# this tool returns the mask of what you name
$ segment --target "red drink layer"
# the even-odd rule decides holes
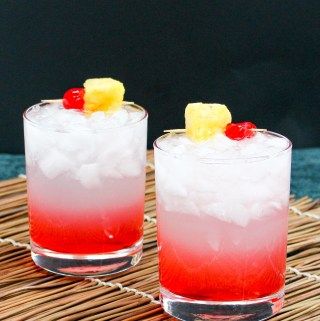
[[[140,200],[135,204],[112,209],[107,208],[99,210],[77,211],[73,212],[61,210],[57,212],[49,208],[39,207],[31,201],[29,205],[30,231],[30,235],[34,243],[44,248],[63,253],[82,254],[89,254],[106,253],[123,249],[129,247],[138,241],[142,236],[143,212],[144,200]]]
[[[134,244],[142,238],[143,231],[144,193],[144,173],[135,178],[127,178],[106,180],[96,187],[89,189],[82,186],[75,181],[63,176],[48,180],[35,168],[30,167],[29,171],[33,169],[32,178],[28,183],[28,188],[30,231],[30,235],[33,242],[42,248],[66,254],[92,254],[107,253],[127,248]]]
[[[272,211],[259,219],[252,220],[244,227],[233,223],[220,220],[212,216],[198,214],[194,215],[183,213],[167,211],[158,203],[158,231],[159,253],[160,281],[161,285],[172,293],[191,299],[211,301],[234,301],[261,298],[275,293],[283,288],[285,275],[286,240],[287,236],[287,207]]]

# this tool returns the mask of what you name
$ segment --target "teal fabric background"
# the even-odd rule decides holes
[[[293,151],[292,170],[291,193],[299,197],[307,195],[313,198],[320,198],[320,148],[308,148],[304,149],[298,149]],[[0,179],[6,179],[14,177],[21,173],[25,174],[25,166],[24,155],[20,155],[0,154]]]

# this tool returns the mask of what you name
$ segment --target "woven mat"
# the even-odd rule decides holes
[[[164,313],[159,303],[158,292],[158,282],[154,174],[151,151],[149,152],[147,169],[144,236],[144,254],[140,263],[134,268],[111,277],[91,278],[84,279],[56,276],[38,268],[33,264],[30,255],[26,198],[26,183],[23,177],[0,182],[0,320],[112,320],[116,321],[125,320],[146,320],[150,321],[167,320],[176,320]],[[290,203],[288,249],[285,306],[279,314],[269,320],[276,321],[320,321],[320,203],[307,197],[296,200],[292,198]]]

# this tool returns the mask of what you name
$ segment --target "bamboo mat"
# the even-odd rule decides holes
[[[75,278],[56,276],[38,268],[33,264],[30,255],[26,198],[26,183],[23,177],[0,182],[0,320],[112,320],[116,321],[125,320],[146,320],[150,321],[167,320],[176,320],[164,313],[159,303],[158,292],[158,285],[154,175],[151,152],[149,152],[147,169],[144,236],[144,254],[140,263],[135,267],[129,270],[110,277],[90,278],[81,279]],[[296,200],[291,198],[291,210],[289,216],[289,227],[285,306],[279,314],[269,320],[276,321],[320,321],[320,203],[307,197]]]

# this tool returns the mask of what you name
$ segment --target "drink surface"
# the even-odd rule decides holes
[[[106,253],[129,247],[142,237],[142,225],[143,221],[146,135],[146,115],[144,110],[130,106],[124,106],[118,111],[109,115],[103,112],[96,112],[88,116],[79,111],[63,109],[59,104],[37,105],[28,110],[25,119],[25,143],[28,181],[28,192],[30,231],[32,241],[40,247],[63,253],[84,254]]]
[[[286,249],[291,150],[289,141],[281,136],[266,132],[257,134],[252,138],[234,142],[221,134],[216,135],[213,139],[200,143],[194,143],[183,135],[169,135],[157,140],[155,152],[160,281],[161,285],[172,293],[188,298],[211,301],[234,301],[260,298],[279,292],[284,285]]]

